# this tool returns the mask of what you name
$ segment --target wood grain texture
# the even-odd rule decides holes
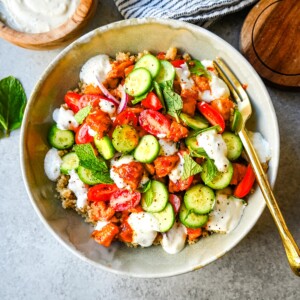
[[[253,7],[248,15],[243,25],[241,33],[240,45],[241,51],[261,76],[265,79],[277,85],[284,87],[289,87],[300,88],[300,0],[263,0]]]
[[[65,23],[58,27],[48,32],[42,33],[33,34],[16,31],[0,21],[0,37],[6,40],[11,43],[21,47],[36,50],[46,50],[61,47],[67,43],[75,39],[80,34],[82,30],[89,20],[94,14],[96,10],[97,4],[97,0],[81,0],[75,12],[72,17],[68,19]]]

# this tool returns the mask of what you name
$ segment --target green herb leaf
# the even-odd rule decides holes
[[[183,172],[182,179],[184,180],[188,178],[193,175],[200,173],[202,171],[202,167],[193,160],[188,154],[184,154],[183,159],[184,159]]]
[[[207,174],[206,181],[209,182],[215,178],[218,172],[218,171],[213,161],[208,157],[207,158]]]
[[[140,187],[140,192],[143,193],[147,192],[151,187],[151,183],[152,183],[150,179],[149,181],[145,183],[142,187],[141,189]]]
[[[84,120],[88,115],[90,112],[92,107],[89,105],[88,105],[77,112],[74,117],[78,124],[82,124]]]
[[[148,92],[144,94],[139,96],[134,97],[134,99],[130,102],[134,105],[140,102],[146,98],[148,94]]]
[[[20,81],[12,76],[8,76],[10,77],[5,78],[0,81],[0,133],[1,131],[0,137],[4,134],[8,137],[11,131],[20,127],[23,117],[24,111],[26,104],[26,95],[24,90]]]
[[[145,202],[148,207],[151,206],[152,202],[153,202],[154,194],[153,190],[150,187],[144,195]]]
[[[203,65],[200,61],[195,59],[196,60],[193,60],[189,61],[188,66],[189,64],[189,69],[192,74],[195,74],[200,76],[202,75],[210,79],[211,77],[211,76]]]
[[[163,107],[163,111],[166,112],[166,106],[162,92],[162,91],[159,84],[155,81],[153,81],[153,84],[154,90],[160,101]]]
[[[179,122],[179,116],[183,107],[183,102],[181,96],[176,93],[173,89],[173,82],[172,80],[162,83],[161,85],[163,89],[163,94],[167,108],[167,113],[172,116]]]
[[[102,172],[108,172],[108,168],[104,159],[99,156],[95,156],[94,150],[91,144],[87,143],[87,144],[74,145],[74,150],[76,153],[79,159],[80,163],[80,165],[88,169],[89,169]]]
[[[220,126],[218,125],[213,126],[209,127],[199,130],[192,131],[189,135],[189,137],[197,137],[199,134],[209,130],[217,130],[218,133],[220,130]]]
[[[108,172],[99,171],[91,170],[93,177],[97,179],[103,183],[114,183],[114,182],[110,177],[110,173]]]

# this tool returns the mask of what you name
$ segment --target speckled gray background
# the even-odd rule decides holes
[[[155,279],[135,279],[104,272],[76,258],[57,242],[42,224],[29,202],[22,180],[19,161],[19,141],[20,131],[18,130],[8,138],[0,140],[0,289],[0,299],[56,299],[228,299],[300,299],[300,280],[290,270],[275,226],[267,209],[254,228],[242,242],[226,255],[217,261],[201,270],[171,278]],[[298,195],[300,178],[300,144],[299,133],[300,94],[268,87],[278,118],[281,140],[281,157],[275,193],[288,225],[298,243],[300,243],[300,200]],[[12,74],[20,79],[29,95],[35,83],[46,66],[59,51],[36,52],[19,48],[0,39],[0,79]],[[238,49],[240,30],[248,10],[224,18],[213,25],[210,29]],[[100,0],[97,14],[86,31],[117,20],[121,18],[112,0]]]

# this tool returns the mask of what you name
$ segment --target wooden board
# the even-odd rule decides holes
[[[300,0],[263,0],[253,7],[248,15],[242,27],[240,45],[241,51],[261,76],[265,79],[273,83],[282,87],[289,87],[300,88]]]

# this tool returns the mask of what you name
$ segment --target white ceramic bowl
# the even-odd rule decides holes
[[[76,85],[79,80],[79,71],[84,62],[91,57],[100,53],[105,53],[113,57],[119,51],[128,51],[136,53],[146,49],[152,51],[164,51],[173,46],[189,53],[194,57],[200,59],[213,59],[217,56],[224,58],[234,71],[241,81],[249,86],[247,90],[253,103],[254,115],[248,127],[261,132],[271,145],[272,153],[268,175],[272,186],[275,181],[279,159],[279,137],[277,121],[272,103],[265,87],[258,75],[241,54],[225,41],[208,31],[191,24],[170,20],[146,19],[132,19],[104,26],[89,33],[77,40],[60,53],[47,69],[37,84],[28,103],[23,123],[21,136],[21,161],[23,176],[28,194],[35,209],[42,221],[53,235],[68,249],[80,258],[106,270],[121,274],[139,277],[162,277],[176,275],[198,269],[219,258],[235,246],[252,228],[261,214],[265,206],[264,200],[258,188],[249,199],[249,203],[237,228],[229,234],[225,235],[216,234],[208,238],[203,239],[195,245],[187,246],[181,253],[174,255],[170,255],[164,252],[161,247],[156,247],[133,249],[117,243],[108,249],[98,245],[90,238],[91,226],[83,222],[80,216],[73,212],[64,210],[55,196],[55,185],[46,178],[43,168],[43,161],[49,146],[47,142],[47,132],[52,122],[52,111],[62,103],[65,92]]]

